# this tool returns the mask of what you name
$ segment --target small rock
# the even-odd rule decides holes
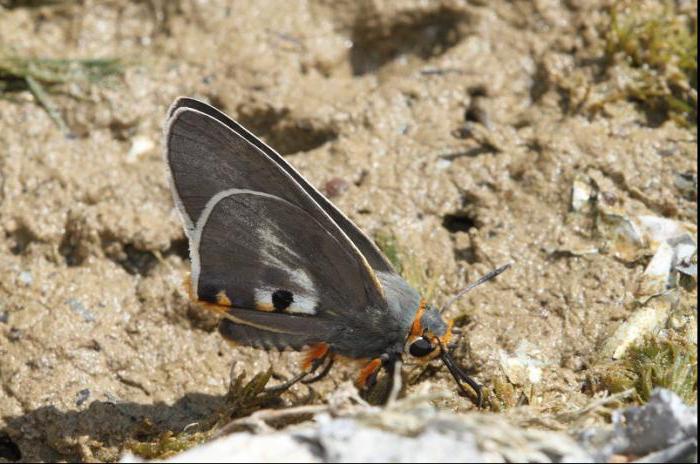
[[[33,278],[32,274],[28,271],[23,271],[19,274],[18,278],[21,283],[26,286],[30,286],[33,282]]]
[[[82,319],[86,322],[95,322],[95,316],[79,301],[72,298],[67,300],[67,303],[72,311],[81,316]]]
[[[75,402],[76,406],[80,406],[83,404],[89,399],[90,395],[90,390],[86,388],[79,391],[76,395],[76,400]]]
[[[324,191],[329,198],[333,198],[338,196],[347,191],[349,187],[349,183],[345,180],[339,177],[335,177],[325,183],[324,187]]]
[[[192,449],[172,458],[168,462],[361,462],[590,462],[593,458],[570,437],[562,433],[521,428],[511,424],[506,417],[480,413],[461,415],[438,411],[424,401],[404,399],[395,407],[383,409],[364,407],[345,417],[336,417],[328,412],[315,415],[314,422],[283,430],[257,434],[244,432],[235,433]],[[126,455],[121,462],[138,462],[138,458]]]
[[[22,336],[22,331],[16,327],[12,327],[9,332],[7,336],[7,337],[10,341],[15,342],[20,340]]]
[[[150,151],[155,147],[155,143],[150,138],[143,136],[136,136],[133,140],[130,148],[127,154],[126,159],[126,163],[132,163],[136,161],[144,154]]]
[[[526,385],[539,383],[542,379],[542,367],[545,363],[536,359],[533,355],[539,354],[539,349],[524,341],[518,345],[515,353],[512,356],[501,350],[499,354],[499,362],[502,369],[511,383],[522,386]]]
[[[572,186],[571,201],[571,206],[574,211],[578,211],[582,210],[589,205],[594,194],[593,189],[587,179],[580,175],[575,178]]]
[[[105,394],[106,402],[113,404],[117,404],[121,402],[121,400],[113,394],[109,392],[106,392]]]
[[[592,428],[584,430],[579,437],[579,442],[590,450],[597,462],[610,462],[617,456],[627,457],[636,456],[636,462],[697,462],[697,406],[691,407],[683,403],[681,399],[670,390],[657,388],[653,392],[648,403],[641,406],[630,407],[613,413],[613,429]]]
[[[639,407],[631,407],[613,414],[613,421],[617,433],[624,437],[628,445],[617,453],[632,454],[638,456],[643,456],[651,452],[662,450],[685,441],[690,438],[697,437],[697,407],[692,408],[683,403],[679,396],[667,389],[654,389],[648,403]],[[697,452],[697,441],[694,451]]]
[[[687,198],[692,200],[697,197],[697,174],[690,172],[676,174],[674,181],[676,188]]]

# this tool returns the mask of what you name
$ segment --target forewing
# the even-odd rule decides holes
[[[345,233],[356,246],[367,260],[372,268],[377,271],[394,273],[392,266],[383,254],[376,246],[359,228],[308,182],[279,154],[239,124],[212,106],[200,101],[191,98],[181,97],[172,105],[169,111],[169,118],[180,108],[188,108],[196,110],[214,118],[229,128],[244,140],[264,153],[273,162],[287,173],[332,219]],[[230,153],[218,161],[222,163],[234,163],[233,157]],[[220,186],[221,190],[232,187],[232,185]],[[248,186],[236,185],[233,187],[248,188]]]
[[[257,146],[234,130],[213,117],[194,109],[183,107],[174,111],[166,130],[166,159],[172,175],[172,185],[175,199],[184,219],[188,236],[192,239],[207,207],[217,194],[228,189],[248,190],[266,193],[294,205],[328,234],[334,238],[336,246],[354,259],[343,261],[344,265],[352,260],[355,270],[360,265],[360,272],[368,300],[375,306],[386,306],[383,290],[374,271],[363,254],[333,220],[300,185],[282,165],[274,161]],[[291,243],[289,251],[298,254],[304,253],[305,249],[297,249],[306,238],[302,230],[298,243]],[[288,220],[286,227],[299,220],[300,214],[295,217],[285,216]],[[239,241],[239,231],[235,231],[235,235],[228,236],[228,240]],[[288,229],[278,235],[282,239],[289,234]],[[241,226],[251,228],[255,226],[253,222]],[[221,229],[233,233],[229,226]],[[341,263],[330,263],[337,266]]]
[[[199,300],[237,308],[236,316],[245,325],[246,317],[259,318],[248,322],[251,326],[277,332],[287,333],[293,320],[282,317],[270,318],[260,325],[260,312],[273,313],[311,319],[332,320],[344,311],[359,312],[372,304],[367,291],[364,269],[351,252],[306,211],[282,199],[265,193],[236,189],[232,189],[215,195],[202,213],[193,237],[192,260],[193,268],[192,277],[194,290]]]

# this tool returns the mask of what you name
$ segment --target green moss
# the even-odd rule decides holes
[[[635,393],[634,401],[645,402],[649,400],[652,390],[657,387],[667,388],[675,392],[687,403],[692,404],[696,402],[697,394],[697,356],[695,346],[683,341],[679,342],[654,338],[649,338],[640,344],[629,349],[624,359],[601,369],[598,377],[602,387],[613,393],[633,389]]]
[[[17,56],[0,49],[0,96],[13,92],[24,91],[30,91],[60,129],[65,133],[69,131],[59,111],[53,103],[49,94],[60,91],[65,84],[85,82],[89,84],[97,83],[110,76],[121,74],[123,70],[123,63],[117,59],[88,59],[80,60],[58,59],[38,59]]]
[[[621,97],[629,98],[642,104],[647,110],[664,119],[669,118],[686,125],[694,124],[697,114],[697,16],[681,11],[677,1],[645,2],[629,1],[616,1],[610,10],[610,25],[605,37],[605,50],[609,66],[619,65],[624,67],[623,72],[628,78]]]
[[[630,369],[634,371],[637,376],[636,387],[638,393],[643,401],[648,401],[654,387],[661,387],[669,389],[675,392],[687,403],[696,403],[697,381],[697,357],[695,349],[685,344],[676,344],[672,342],[650,339],[649,341],[631,349],[628,355],[627,362]]]
[[[210,433],[195,433],[191,434],[187,433],[174,434],[171,432],[164,432],[155,441],[141,442],[132,442],[127,445],[130,450],[136,455],[146,459],[164,459],[170,457],[204,442],[208,440]]]
[[[403,273],[403,266],[400,254],[399,247],[396,237],[393,234],[381,232],[375,236],[375,242],[394,267],[398,273]]]
[[[420,262],[414,254],[400,243],[396,236],[392,233],[380,232],[374,238],[376,244],[389,260],[395,269],[411,286],[417,290],[426,301],[431,302],[436,295],[437,285],[437,279],[429,274],[424,264]]]

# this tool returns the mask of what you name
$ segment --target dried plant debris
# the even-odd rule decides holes
[[[595,231],[593,236],[600,243],[593,247],[597,252],[607,253],[624,262],[631,263],[649,259],[644,271],[635,282],[631,301],[626,302],[633,312],[605,341],[599,352],[599,359],[604,362],[613,359],[621,359],[629,348],[645,337],[656,333],[665,326],[674,309],[678,307],[684,288],[692,288],[697,280],[697,225],[632,210],[625,205],[607,201],[605,197],[605,179],[599,171],[590,171],[587,176],[578,175],[573,182],[571,192],[571,211],[592,217]],[[569,253],[581,255],[580,251],[576,250]]]
[[[62,86],[71,83],[86,83],[91,84],[100,82],[108,77],[122,74],[124,65],[121,60],[111,58],[103,59],[83,59],[79,60],[31,58],[18,56],[6,50],[0,49],[0,96],[13,92],[24,91],[30,91],[38,103],[42,106],[62,132],[69,134],[70,132],[60,112],[51,99],[50,94],[60,91]]]
[[[519,397],[513,384],[507,379],[505,375],[498,375],[492,379],[493,386],[491,390],[485,391],[484,395],[488,400],[491,410],[495,412],[499,412],[517,405]]]
[[[690,227],[686,227],[678,222],[653,216],[639,216],[631,220],[624,216],[618,216],[617,228],[613,229],[616,236],[618,249],[630,250],[629,246],[637,243],[640,249],[653,250],[654,254],[637,282],[633,295],[634,300],[632,304],[634,311],[630,317],[618,327],[602,348],[600,357],[610,359],[620,359],[631,345],[643,337],[654,333],[664,327],[673,309],[678,306],[682,289],[679,285],[681,268],[686,272],[693,272],[688,264],[698,252],[694,233],[689,232]]]
[[[268,406],[277,401],[284,390],[276,392],[266,392],[265,389],[272,375],[272,370],[256,374],[250,381],[246,382],[246,374],[242,373],[232,378],[225,400],[226,404],[226,413],[222,416],[221,421],[225,423],[231,419],[246,416],[257,410]]]

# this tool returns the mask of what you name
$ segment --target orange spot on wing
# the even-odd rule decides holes
[[[231,305],[230,301],[223,290],[217,294],[217,303],[212,303],[200,300],[194,293],[193,286],[191,280],[191,275],[188,273],[183,280],[183,285],[191,301],[203,308],[219,314],[228,314],[228,309]]]
[[[361,370],[357,380],[357,385],[360,387],[364,387],[369,377],[375,373],[381,366],[381,360],[378,358],[373,359]]]
[[[231,300],[228,297],[225,291],[221,290],[216,294],[217,302],[218,305],[228,306],[232,306]]]
[[[275,310],[274,306],[270,303],[266,303],[256,302],[256,309],[261,311],[270,312],[274,312]]]
[[[421,336],[423,333],[423,328],[421,323],[421,319],[424,313],[426,308],[426,304],[425,300],[421,299],[418,309],[417,309],[415,317],[411,327],[410,334],[412,336]]]
[[[302,364],[302,369],[306,371],[310,368],[313,362],[325,356],[328,352],[330,347],[327,343],[322,342],[311,346],[306,353],[304,360]]]
[[[201,307],[207,310],[223,315],[229,314],[229,306],[224,306],[219,304],[211,303],[200,300],[194,302]]]

